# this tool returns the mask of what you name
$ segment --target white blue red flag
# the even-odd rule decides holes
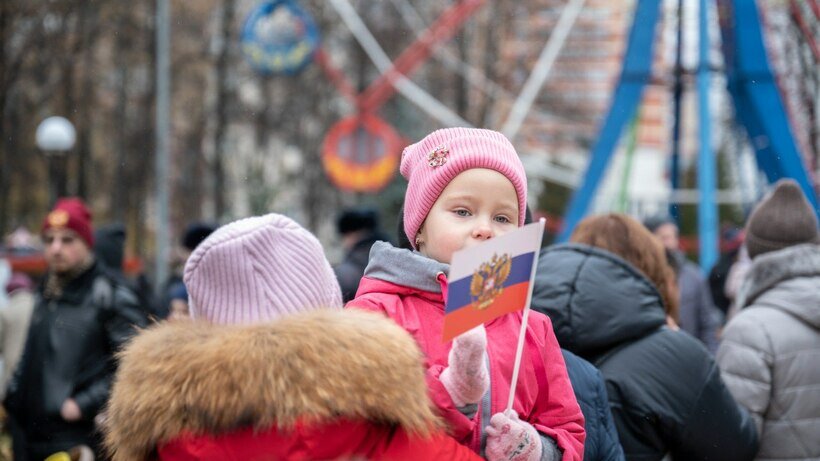
[[[501,236],[493,238],[477,246],[461,250],[453,254],[448,279],[448,289],[443,330],[443,338],[445,342],[474,327],[505,314],[521,310],[528,306],[535,269],[543,235],[544,222],[536,222]]]

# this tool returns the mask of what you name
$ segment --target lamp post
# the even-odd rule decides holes
[[[49,194],[50,206],[56,202],[57,198],[66,194],[66,185],[67,179],[65,154],[73,148],[76,140],[76,132],[72,123],[65,118],[58,116],[53,116],[45,119],[38,126],[36,132],[36,143],[39,149],[45,154],[48,166]]]

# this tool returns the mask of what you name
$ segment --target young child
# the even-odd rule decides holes
[[[512,412],[506,413],[518,338],[522,320],[522,312],[504,315],[447,343],[441,341],[447,285],[446,275],[454,252],[511,231],[524,224],[527,189],[525,171],[511,143],[500,133],[484,129],[451,128],[436,131],[404,150],[401,162],[401,173],[408,181],[403,214],[403,230],[415,251],[393,247],[382,241],[372,247],[369,263],[356,296],[347,306],[385,313],[412,334],[425,354],[429,390],[441,414],[448,423],[455,438],[491,460],[522,461],[583,459],[584,432],[582,415],[573,393],[561,353],[548,318],[535,312],[530,313],[523,356]]]
[[[421,353],[410,335],[389,319],[374,313],[341,309],[341,289],[316,237],[287,217],[274,213],[235,221],[215,231],[195,249],[185,266],[184,281],[190,295],[191,319],[163,322],[140,332],[119,355],[120,366],[108,405],[106,442],[112,461],[156,460],[394,460],[439,459],[471,461],[480,457],[445,434],[428,398]]]

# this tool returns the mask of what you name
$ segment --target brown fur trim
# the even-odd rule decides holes
[[[400,327],[382,315],[354,310],[322,310],[287,317],[272,323],[249,326],[220,326],[191,321],[168,322],[149,328],[137,336],[120,355],[120,365],[107,411],[106,444],[116,461],[145,459],[162,443],[174,439],[183,431],[195,433],[219,433],[251,425],[264,430],[275,423],[280,427],[288,427],[298,420],[325,421],[339,417],[360,418],[379,423],[398,425],[422,436],[439,423],[428,398],[421,354],[413,339]]]

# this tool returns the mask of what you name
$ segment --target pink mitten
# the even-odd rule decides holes
[[[490,381],[484,357],[487,342],[485,330],[483,324],[455,338],[448,358],[448,367],[440,374],[440,380],[450,395],[456,407],[463,407],[470,404],[477,404],[488,389]]]
[[[514,411],[494,414],[490,421],[490,426],[486,427],[487,436],[486,447],[486,453],[488,461],[537,461],[541,458],[542,450],[541,440],[535,428],[526,421],[521,421]]]

